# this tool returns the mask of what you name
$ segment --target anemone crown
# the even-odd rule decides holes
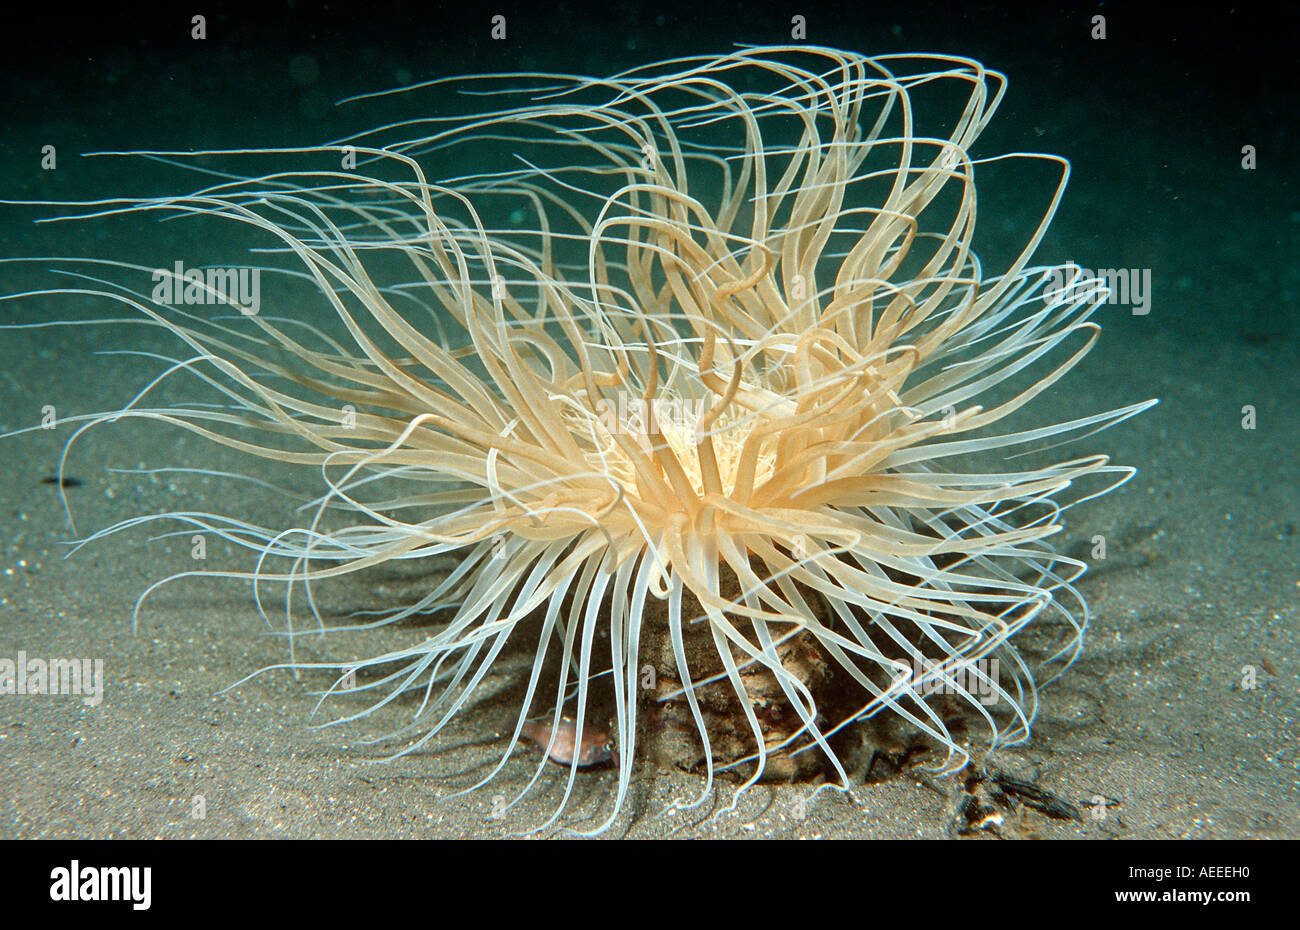
[[[1085,567],[1048,546],[1064,508],[1132,476],[1100,455],[981,471],[979,457],[1074,439],[1137,413],[1145,403],[1034,427],[1019,424],[1020,409],[1052,387],[1094,345],[1104,286],[1071,266],[1029,267],[1063,193],[1069,163],[1050,155],[976,157],[972,148],[1004,94],[1004,76],[964,57],[866,55],[800,46],[751,48],[648,65],[606,78],[524,73],[463,79],[474,106],[466,115],[424,116],[311,149],[206,153],[235,165],[274,158],[275,170],[214,172],[210,185],[186,196],[100,202],[78,216],[151,212],[245,225],[272,244],[260,252],[264,312],[214,317],[103,276],[62,292],[106,296],[187,346],[160,378],[192,375],[216,401],[148,406],[148,388],[122,410],[81,418],[84,425],[137,417],[177,426],[240,451],[319,471],[324,484],[304,525],[271,528],[215,513],[176,513],[128,519],[88,539],[166,516],[254,551],[256,566],[230,575],[287,584],[285,625],[291,641],[318,628],[363,629],[444,610],[439,628],[399,650],[336,664],[331,697],[376,696],[352,721],[411,691],[416,705],[405,754],[445,729],[478,690],[512,636],[533,642],[522,701],[496,777],[538,704],[556,725],[608,707],[621,760],[611,824],[626,796],[645,714],[697,736],[708,796],[717,768],[745,770],[742,786],[816,756],[843,786],[851,781],[832,741],[886,708],[928,736],[952,769],[968,758],[933,690],[936,683],[988,726],[990,748],[1028,738],[1038,690],[1012,635],[1049,612],[1073,632],[1048,662],[1066,666],[1080,646],[1088,609],[1071,585]],[[974,250],[977,171],[1014,159],[1057,169],[1042,216],[1005,272],[987,277]],[[333,622],[315,610],[313,584],[388,562],[449,555],[459,561],[424,597],[373,619]],[[356,156],[358,171],[294,166],[341,151]],[[654,652],[669,686],[645,689],[640,657]],[[317,315],[280,303],[304,286],[315,293]],[[290,595],[301,586],[316,625],[301,630]],[[427,165],[458,162],[474,170],[431,182]],[[138,276],[150,270],[102,261],[102,275]],[[443,81],[398,90],[414,99]],[[230,304],[209,281],[200,293]]]

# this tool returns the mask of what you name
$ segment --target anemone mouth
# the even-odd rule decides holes
[[[835,747],[844,730],[887,710],[932,741],[938,769],[961,767],[970,751],[950,733],[948,700],[987,726],[990,748],[1027,739],[1037,696],[1034,674],[1011,640],[1024,626],[1052,614],[1068,633],[1049,661],[1067,666],[1079,649],[1088,609],[1071,584],[1085,567],[1048,546],[1064,508],[1115,487],[1133,474],[1096,454],[1057,462],[1041,451],[1133,416],[1150,403],[1036,426],[1021,424],[1024,409],[1079,363],[1098,337],[1091,318],[1106,291],[1072,266],[1028,266],[1062,196],[1069,164],[1047,154],[975,158],[971,150],[1004,93],[1004,77],[958,56],[867,56],[801,46],[678,59],[604,78],[527,74],[464,79],[466,114],[423,117],[310,149],[205,153],[209,185],[185,196],[102,201],[65,213],[63,221],[148,213],[244,227],[256,235],[263,311],[234,296],[218,277],[83,260],[75,284],[8,299],[71,293],[114,300],[185,347],[127,407],[69,422],[145,419],[178,427],[240,452],[320,474],[321,488],[301,526],[269,527],[218,513],[178,512],[124,520],[85,541],[165,517],[254,552],[253,568],[216,573],[284,585],[289,643],[304,633],[291,600],[299,586],[317,630],[330,626],[314,604],[312,586],[381,564],[455,556],[455,568],[412,604],[334,626],[355,631],[441,611],[436,631],[364,661],[289,664],[337,671],[326,697],[378,696],[341,718],[351,720],[413,693],[405,754],[424,745],[460,715],[510,641],[532,628],[521,705],[495,777],[535,708],[575,716],[580,734],[600,692],[621,756],[610,824],[626,798],[638,749],[660,732],[689,733],[708,796],[716,769],[744,770],[740,791],[761,777],[808,775],[807,759],[845,786],[852,780]],[[976,174],[1013,160],[1056,168],[1043,215],[1003,274],[987,277],[975,252]],[[150,407],[157,382],[188,376],[204,399]],[[431,182],[427,166],[460,162],[480,169]],[[918,132],[930,108],[945,112],[946,137]],[[194,154],[157,153],[124,153],[181,163]],[[575,782],[571,767],[556,818]]]

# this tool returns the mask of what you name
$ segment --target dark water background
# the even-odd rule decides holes
[[[70,16],[46,7],[4,37],[5,92],[0,102],[0,194],[14,198],[70,198],[94,191],[99,166],[73,160],[77,152],[108,149],[172,149],[313,144],[411,113],[411,102],[401,97],[334,108],[333,102],[349,95],[452,74],[536,69],[600,75],[668,57],[722,51],[734,42],[779,44],[790,40],[791,16],[807,17],[808,41],[873,54],[905,51],[966,54],[1010,76],[1010,92],[979,146],[982,153],[1032,149],[1062,154],[1074,162],[1073,185],[1043,255],[1096,267],[1150,267],[1164,310],[1186,338],[1234,338],[1260,345],[1292,338],[1297,299],[1298,172],[1300,155],[1293,91],[1297,20],[1276,8],[1220,5],[1177,14],[1135,5],[829,4],[615,3],[603,4],[330,4],[328,11],[306,3],[207,5],[207,41],[190,39],[190,10],[128,10]],[[0,251],[22,254],[24,228],[4,223]],[[40,172],[36,153],[45,143],[57,146],[63,171]],[[507,39],[491,40],[489,18],[506,15]],[[1244,145],[1257,147],[1258,170],[1240,168]],[[1091,39],[1091,17],[1106,16],[1107,39]]]

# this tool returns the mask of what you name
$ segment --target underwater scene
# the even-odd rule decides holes
[[[0,171],[0,838],[357,838],[1300,839],[1300,560],[1296,559],[1300,201],[1290,24],[1244,8],[1168,17],[1113,6],[1045,8],[621,3],[485,8],[251,6],[122,10],[67,22],[48,10],[9,45]]]

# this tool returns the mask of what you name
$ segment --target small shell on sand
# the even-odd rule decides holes
[[[612,739],[607,732],[597,727],[589,720],[585,721],[583,738],[580,742],[576,739],[577,725],[575,720],[566,716],[560,718],[555,734],[554,745],[551,745],[552,727],[552,718],[536,721],[524,721],[520,736],[545,751],[549,750],[549,760],[567,766],[575,763],[579,767],[593,766],[608,762],[615,758]]]

